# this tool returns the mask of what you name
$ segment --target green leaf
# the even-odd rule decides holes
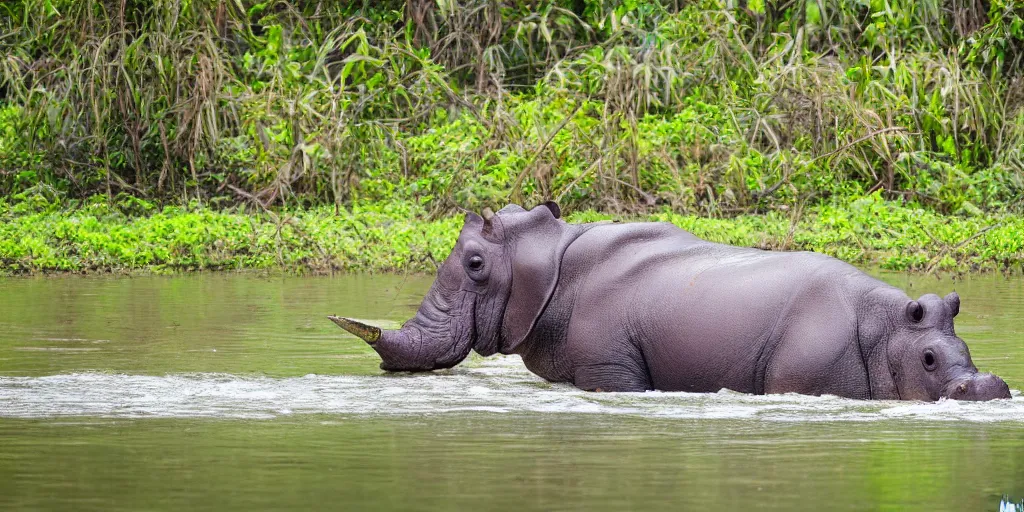
[[[807,23],[815,25],[821,25],[821,14],[819,6],[816,0],[808,0],[806,3],[806,8],[805,12]]]

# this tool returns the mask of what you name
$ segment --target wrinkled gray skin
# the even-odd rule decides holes
[[[651,390],[713,392],[726,388],[740,392],[826,394],[861,399],[937,400],[942,397],[967,400],[1010,398],[1007,383],[992,374],[977,372],[965,343],[954,332],[953,319],[960,309],[956,292],[942,298],[931,294],[915,299],[837,259],[809,252],[771,252],[707,242],[668,223],[604,223],[573,225],[560,221],[557,204],[548,203],[527,211],[513,204],[496,213],[468,214],[456,246],[439,269],[437,278],[415,316],[399,330],[385,331],[339,317],[331,320],[370,342],[383,360],[381,368],[392,371],[426,371],[455,366],[473,350],[482,355],[519,353],[528,369],[551,382],[570,382],[584,390],[623,391]]]

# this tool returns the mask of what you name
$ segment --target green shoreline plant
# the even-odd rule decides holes
[[[69,209],[41,198],[14,203],[0,203],[0,274],[120,272],[161,272],[264,269],[301,273],[352,272],[432,272],[453,246],[462,223],[460,215],[431,219],[426,207],[411,202],[359,203],[338,211],[329,206],[274,212],[248,212],[241,209],[213,210],[199,205],[158,207],[136,199],[113,204],[100,195]],[[670,222],[712,241],[766,249],[819,251],[856,264],[894,270],[950,272],[986,271],[1021,272],[1024,259],[1024,216],[988,214],[967,218],[952,217],[883,200],[878,193],[841,205],[819,205],[798,216],[777,212],[721,218],[677,214],[668,209],[641,215],[614,215],[587,210],[568,213],[568,222],[648,220]]]
[[[667,220],[716,241],[768,248],[817,250],[857,263],[896,269],[953,270],[1020,268],[1024,207],[1024,4],[1016,0],[694,0],[382,0],[374,3],[282,0],[13,0],[0,3],[0,260],[3,272],[273,268],[301,270],[429,270],[455,237],[460,210],[555,199],[577,220],[599,218]]]

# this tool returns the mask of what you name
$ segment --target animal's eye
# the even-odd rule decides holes
[[[930,348],[924,351],[922,358],[923,364],[927,371],[932,371],[936,369],[936,359],[934,353]]]
[[[479,284],[483,283],[489,279],[492,265],[486,261],[484,250],[477,243],[470,242],[463,249],[462,260],[461,264],[466,276],[473,281]]]

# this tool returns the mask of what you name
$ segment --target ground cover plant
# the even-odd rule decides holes
[[[430,245],[452,240],[460,209],[555,199],[578,218],[666,219],[715,240],[771,248],[820,250],[848,260],[902,269],[1012,268],[1020,265],[1024,184],[1024,4],[1010,0],[816,0],[802,1],[728,0],[385,0],[376,2],[254,1],[17,0],[0,3],[0,192],[5,223],[0,256],[5,272],[118,268],[289,268],[365,270],[429,269]]]
[[[457,239],[463,220],[457,215],[430,220],[424,206],[409,202],[358,203],[339,210],[329,206],[252,213],[239,208],[213,210],[196,204],[162,207],[127,196],[112,205],[100,196],[70,207],[41,199],[0,205],[0,273],[131,271],[169,272],[191,270],[285,269],[298,272],[320,273],[342,271],[433,272]],[[900,206],[876,193],[843,206],[820,205],[799,216],[775,212],[719,218],[677,213],[667,208],[643,214],[619,215],[581,209],[568,215],[568,222],[588,222],[612,219],[671,222],[708,240],[735,245],[783,250],[813,250],[857,264],[895,270],[963,272],[978,271],[1020,272],[1024,255],[1024,218],[1015,215],[985,214],[969,217],[949,217],[917,207]]]

